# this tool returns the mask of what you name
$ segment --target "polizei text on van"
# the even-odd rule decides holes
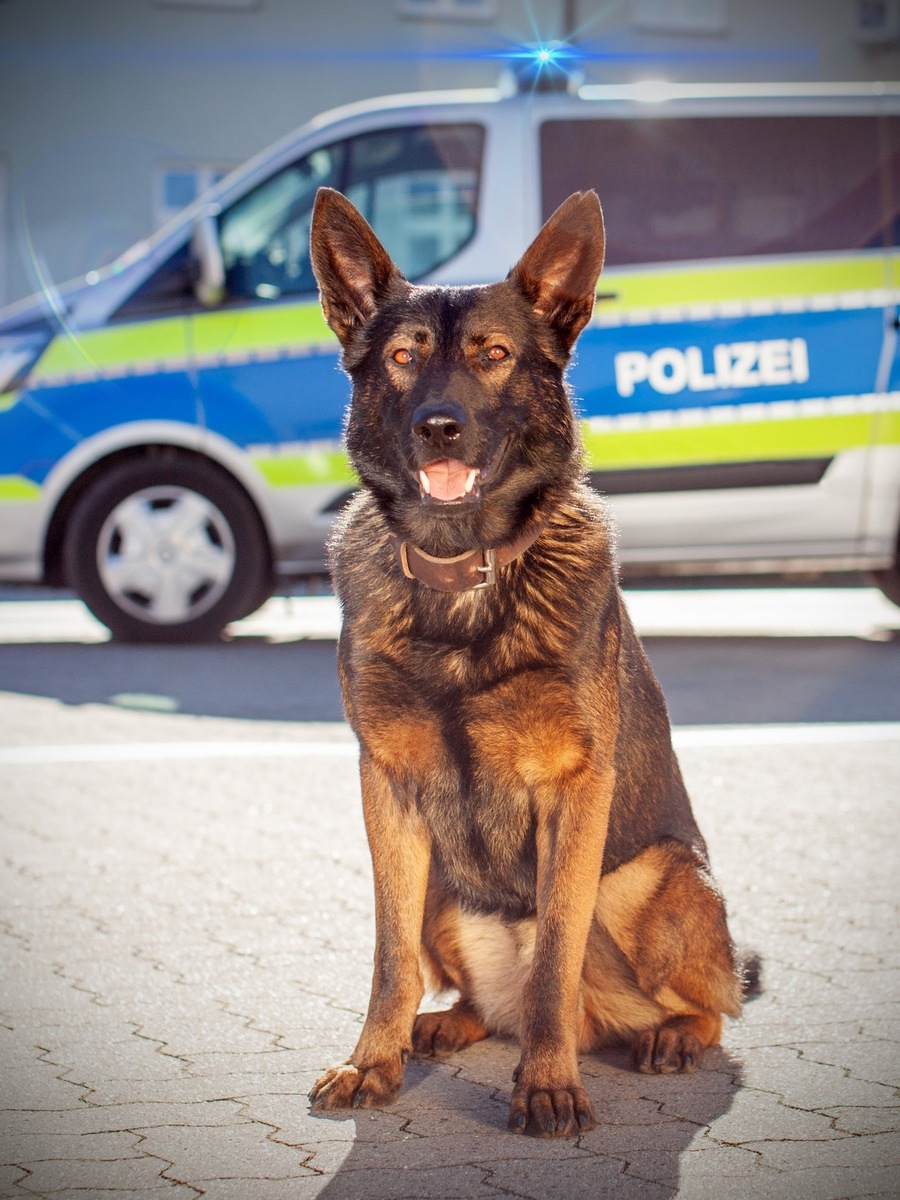
[[[662,347],[649,354],[638,350],[621,352],[615,355],[615,377],[618,394],[623,397],[632,397],[638,385],[647,384],[658,393],[672,395],[686,390],[694,392],[802,383],[809,379],[809,358],[806,340],[798,337],[791,339],[777,339],[723,343],[713,346],[710,353],[695,345],[686,348]]]

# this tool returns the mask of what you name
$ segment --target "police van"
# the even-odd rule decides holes
[[[628,576],[869,571],[900,602],[900,363],[897,340],[900,191],[900,85],[637,85],[556,90],[478,90],[391,97],[329,112],[261,154],[108,268],[0,313],[0,579],[71,585],[120,639],[179,640],[210,636],[258,606],[283,579],[322,573],[328,528],[356,484],[340,443],[349,383],[338,368],[337,345],[321,317],[308,252],[310,212],[319,185],[338,188],[359,207],[410,280],[476,284],[501,279],[555,207],[571,192],[594,186],[602,199],[607,227],[607,261],[592,322],[582,335],[571,373],[591,480],[610,497],[621,531],[621,557]]]

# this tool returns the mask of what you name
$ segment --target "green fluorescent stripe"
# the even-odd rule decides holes
[[[873,442],[877,445],[887,445],[900,444],[900,412],[894,411],[887,411],[878,414],[874,419],[874,431]]]
[[[617,293],[616,300],[601,301],[602,312],[607,313],[634,308],[653,308],[722,301],[733,301],[883,289],[892,286],[889,279],[887,259],[881,254],[761,263],[750,259],[746,264],[714,266],[683,267],[673,270],[658,267],[645,271],[617,270],[612,268],[601,276],[598,290]]]
[[[817,457],[871,444],[900,444],[900,413],[884,412],[739,422],[658,429],[597,432],[583,425],[583,439],[589,467],[594,469],[756,461]],[[338,450],[254,458],[254,462],[271,487],[283,487],[335,483],[355,485],[358,481],[344,453]]]
[[[695,464],[706,462],[759,461],[820,456],[870,444],[900,444],[900,412],[884,412],[875,414],[841,415],[661,429],[596,432],[584,426],[583,437],[588,462],[591,469]],[[303,454],[254,457],[253,462],[270,485],[275,488],[332,483],[358,484],[358,480],[343,450],[316,450]],[[41,498],[41,487],[23,476],[0,476],[0,503],[31,502]]]
[[[598,432],[585,428],[583,434],[587,459],[591,469],[775,460],[823,456],[870,444],[875,420],[870,413],[736,423],[727,425],[704,425],[658,429]],[[900,419],[893,422],[893,436],[884,441],[900,440]]]
[[[209,312],[193,317],[193,350],[201,357],[217,353],[266,348],[291,347],[301,345],[333,344],[337,351],[337,341],[326,324],[317,299],[296,304],[272,304],[258,303],[246,308]]]
[[[142,362],[160,362],[172,358],[184,359],[188,353],[188,324],[182,317],[175,317],[108,327],[66,335],[60,335],[51,343],[35,368],[33,379],[38,380],[51,376],[98,367],[104,368],[130,365]]]
[[[52,342],[36,367],[33,378],[37,380],[94,367],[104,369],[129,367],[138,364],[186,361],[248,351],[273,350],[333,343],[336,351],[338,343],[324,321],[318,302],[311,299],[297,304],[256,304],[250,307],[200,312],[189,316],[137,321],[58,337]]]
[[[31,480],[17,475],[0,476],[0,503],[33,502],[41,497],[41,488]]]
[[[295,455],[277,455],[269,457],[254,457],[253,461],[269,484],[275,488],[315,484],[338,483],[358,484],[358,480],[350,465],[345,453],[339,450],[329,451],[312,451]]]

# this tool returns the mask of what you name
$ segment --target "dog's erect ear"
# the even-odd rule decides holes
[[[556,328],[567,351],[571,349],[579,334],[591,316],[597,281],[603,265],[605,245],[604,223],[598,195],[592,190],[572,195],[552,214],[534,241],[508,276],[533,306],[536,312]]]
[[[312,265],[319,285],[321,302],[326,321],[345,347],[355,333],[364,326],[387,296],[399,286],[409,286],[366,221],[352,203],[336,190],[322,187],[318,191],[312,216],[310,247]]]

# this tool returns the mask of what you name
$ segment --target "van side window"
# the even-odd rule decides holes
[[[540,126],[543,218],[573,191],[594,187],[601,197],[607,226],[607,264],[616,265],[767,254],[806,253],[890,245],[900,199],[887,184],[898,152],[889,145],[886,124],[871,116],[736,117],[551,120]]]
[[[309,231],[312,208],[318,186],[336,187],[357,204],[404,273],[413,279],[422,277],[458,252],[474,234],[483,137],[482,127],[472,125],[402,127],[365,134],[312,152],[260,185],[226,210],[220,219],[220,235],[229,299],[271,299],[315,290],[316,285],[309,258]]]
[[[362,212],[403,273],[412,280],[421,278],[455,255],[474,236],[484,129],[476,125],[450,125],[386,130],[360,136],[349,144],[347,172],[341,189]]]
[[[137,289],[131,293],[110,318],[111,322],[177,315],[181,313],[195,310],[200,307],[193,292],[197,273],[196,265],[191,255],[190,243],[184,243]]]
[[[346,142],[317,149],[264,182],[227,209],[220,219],[220,240],[226,275],[226,289],[229,297],[275,299],[282,295],[314,290],[316,285],[309,259],[309,236],[311,213],[317,189],[321,186],[339,187],[346,151]]]
[[[318,186],[338,186],[347,146],[343,143],[333,147],[318,149],[262,183],[231,206],[220,219],[220,236],[228,294],[235,297],[276,298],[283,294],[314,290],[316,286],[309,261],[308,250],[310,214]],[[203,311],[193,291],[198,272],[188,239],[121,307],[111,320],[122,320]]]

